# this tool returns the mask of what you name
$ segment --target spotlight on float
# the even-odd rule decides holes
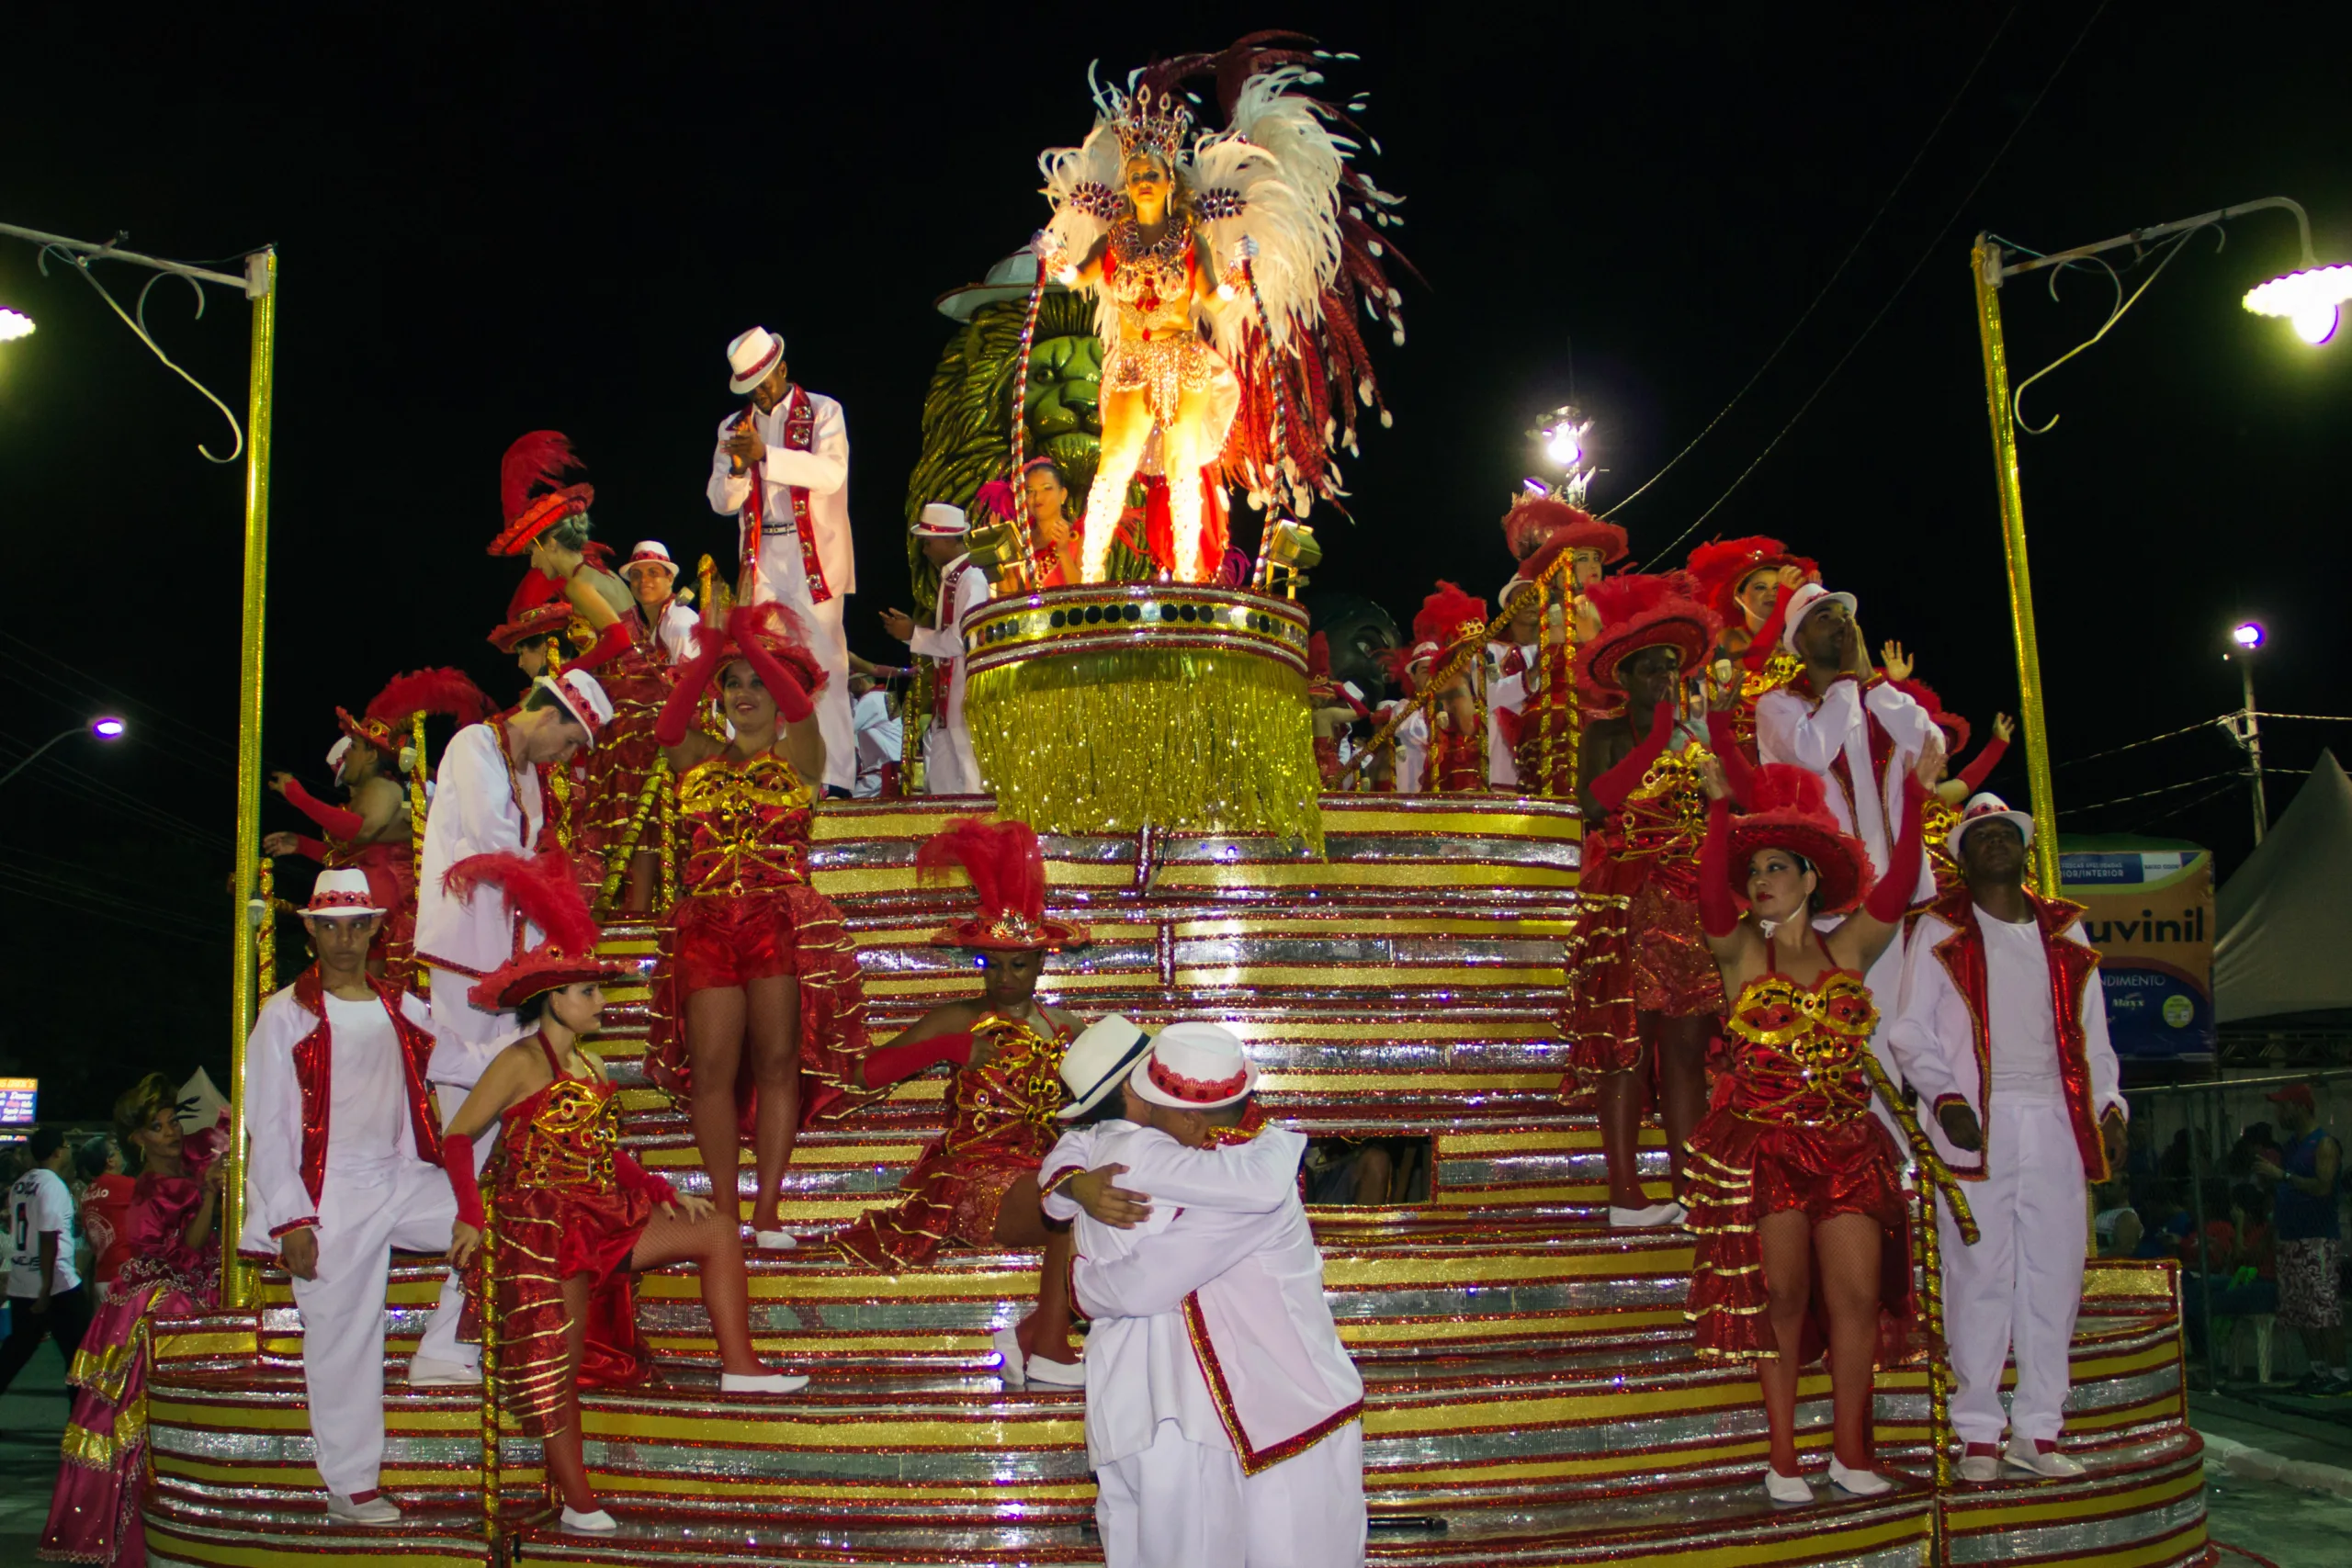
[[[126,733],[127,724],[121,717],[111,716],[103,716],[94,719],[89,728],[94,738],[105,740],[113,740],[120,738]]]
[[[2285,318],[2301,340],[2316,346],[2331,340],[2338,325],[2340,303],[2352,297],[2352,264],[2325,266],[2311,266],[2276,277],[2250,290],[2244,298],[2244,307],[2253,313]]]
[[[2265,640],[2265,631],[2260,624],[2249,621],[2239,625],[2232,629],[2231,639],[2238,649],[2250,652],[2260,648]]]
[[[1544,414],[1526,434],[1539,445],[1545,458],[1563,477],[1546,491],[1571,505],[1583,507],[1587,490],[1596,470],[1589,465],[1588,435],[1594,423],[1574,404],[1565,404]]]
[[[31,318],[15,310],[0,308],[0,343],[27,337],[35,332],[36,324]]]
[[[1274,524],[1262,550],[1257,587],[1270,593],[1280,588],[1288,598],[1295,599],[1297,591],[1307,584],[1306,571],[1320,565],[1321,548],[1310,525],[1284,518]]]

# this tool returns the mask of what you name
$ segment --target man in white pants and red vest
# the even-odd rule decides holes
[[[2097,955],[2079,930],[2083,906],[2023,887],[2032,818],[1986,793],[1971,799],[1947,841],[1967,881],[1914,919],[1901,1004],[1889,1041],[1933,1117],[1922,1118],[1939,1154],[1963,1180],[1980,1239],[1965,1246],[1947,1208],[1939,1209],[1946,1331],[1956,1384],[1951,1424],[1966,1447],[1960,1472],[1966,1481],[1993,1481],[2004,1464],[2047,1477],[2080,1476],[2084,1466],[2057,1450],[2086,1250],[2086,1192],[2121,1156],[2128,1111],[2109,1037]],[[2000,1388],[2005,1360],[2013,1353],[2017,1370],[2005,1450]]]
[[[435,1044],[429,1011],[413,994],[368,975],[367,952],[385,911],[373,903],[362,871],[322,871],[302,917],[317,962],[263,1005],[247,1043],[244,1109],[250,1145],[240,1251],[277,1260],[288,1271],[302,1322],[305,1385],[317,1468],[328,1489],[328,1511],[340,1520],[372,1525],[396,1524],[401,1511],[378,1489],[386,1437],[382,1393],[387,1288],[391,1249],[437,1252],[447,1247],[456,1208],[441,1158],[439,1123],[425,1077]],[[457,1311],[446,1304],[440,1314],[454,1333]]]
[[[485,886],[469,899],[450,893],[444,885],[448,867],[470,856],[508,851],[533,853],[548,847],[540,767],[567,768],[577,752],[592,745],[614,712],[609,698],[591,673],[575,669],[538,679],[519,708],[458,730],[440,761],[427,817],[417,891],[416,953],[430,974],[431,1020],[436,1041],[428,1071],[445,1120],[454,1116],[491,1060],[525,1032],[512,1015],[474,1008],[467,994],[471,987],[544,938],[508,906],[503,891]],[[410,1364],[413,1386],[464,1386],[480,1382],[480,1350],[457,1338],[462,1282],[454,1274],[444,1283],[440,1310]],[[477,1165],[486,1162],[495,1136],[484,1136],[477,1149]]]
[[[927,558],[940,570],[940,581],[932,626],[919,628],[905,612],[893,608],[882,614],[886,630],[934,664],[933,713],[922,741],[926,795],[976,795],[988,793],[963,715],[967,685],[967,660],[962,622],[967,613],[989,600],[989,586],[985,573],[971,560],[967,550],[968,521],[962,509],[944,502],[927,502],[910,531]]]
[[[738,595],[743,604],[781,601],[812,627],[811,649],[831,676],[815,699],[825,750],[826,794],[848,797],[855,781],[855,755],[844,619],[845,599],[856,587],[847,492],[849,450],[845,417],[839,402],[790,382],[783,338],[755,326],[729,343],[729,390],[751,403],[721,422],[706,493],[714,512],[738,517],[740,538]]]
[[[1357,1568],[1364,1560],[1366,1518],[1362,1473],[1362,1380],[1340,1340],[1324,1293],[1321,1266],[1295,1180],[1305,1138],[1259,1122],[1249,1107],[1257,1075],[1232,1032],[1210,1022],[1170,1024],[1122,1081],[1127,1121],[1102,1123],[1080,1149],[1057,1145],[1040,1177],[1058,1186],[1084,1162],[1126,1166],[1121,1182],[1161,1201],[1143,1223],[1123,1231],[1078,1213],[1070,1285],[1074,1314],[1091,1320],[1085,1360],[1088,1453],[1098,1484],[1097,1518],[1107,1568]],[[1181,1160],[1184,1149],[1233,1159],[1232,1188],[1222,1196]],[[1073,1213],[1067,1193],[1048,1196],[1048,1215]],[[1170,1196],[1189,1179],[1193,1201],[1175,1209]]]

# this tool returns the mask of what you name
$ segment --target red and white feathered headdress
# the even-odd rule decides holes
[[[1015,818],[994,823],[981,817],[957,820],[922,844],[915,861],[924,880],[943,880],[950,867],[962,867],[980,901],[980,916],[940,930],[931,938],[933,944],[996,951],[1051,951],[1083,945],[1090,940],[1085,926],[1047,919],[1045,912],[1046,872],[1037,835],[1028,823]]]
[[[1523,492],[1500,520],[1506,543],[1515,558],[1526,563],[1546,547],[1545,565],[1562,549],[1592,549],[1600,552],[1604,566],[1624,558],[1629,550],[1626,530],[1550,496]],[[1532,578],[1541,571],[1522,569],[1521,576]]]
[[[1730,874],[1736,893],[1744,887],[1752,855],[1766,848],[1781,848],[1803,857],[1816,873],[1815,913],[1835,915],[1859,905],[1876,876],[1861,841],[1841,829],[1828,808],[1824,781],[1807,769],[1789,764],[1766,763],[1755,768],[1750,776],[1747,813],[1733,818],[1729,831]]]
[[[506,525],[488,548],[492,556],[523,555],[540,533],[564,519],[586,512],[594,501],[594,488],[586,484],[560,485],[563,473],[583,468],[566,436],[558,431],[543,430],[528,433],[510,446],[502,461],[502,510]]]
[[[1588,599],[1601,616],[1602,629],[1578,653],[1578,674],[1594,688],[1613,693],[1623,691],[1617,672],[1624,659],[1652,647],[1669,646],[1679,651],[1683,672],[1694,671],[1705,662],[1722,628],[1716,615],[1694,599],[1695,587],[1686,573],[1627,574],[1603,579],[1588,589]]]
[[[511,908],[542,931],[546,940],[479,981],[467,993],[475,1006],[492,1012],[509,1011],[528,998],[573,983],[619,979],[627,971],[596,956],[602,932],[585,901],[569,853],[557,849],[531,858],[514,851],[471,856],[453,863],[443,877],[446,891],[468,900],[483,886],[502,890]]]
[[[1441,649],[1451,649],[1463,641],[1480,637],[1490,617],[1484,601],[1451,581],[1441,580],[1414,617],[1413,631],[1416,641],[1435,643]]]
[[[1736,597],[1740,583],[1758,570],[1793,565],[1808,581],[1819,580],[1819,569],[1813,559],[1792,554],[1782,541],[1761,535],[1708,542],[1695,547],[1687,559],[1686,569],[1698,586],[1698,597],[1720,616],[1726,626],[1746,624],[1745,615]]]

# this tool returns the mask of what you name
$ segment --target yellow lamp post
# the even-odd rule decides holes
[[[2057,827],[2018,470],[2016,402],[2010,381],[1999,294],[2005,282],[2023,274],[2067,265],[2122,246],[2141,247],[2264,209],[2291,210],[2301,229],[2303,266],[2250,290],[2242,302],[2253,313],[2287,318],[2301,340],[2316,345],[2333,337],[2341,301],[2352,298],[2352,265],[2319,266],[2313,254],[2308,215],[2290,198],[2274,197],[2248,202],[2042,256],[2016,252],[1981,232],[1974,242],[1972,257],[2019,685],[2019,711],[2034,823],[2034,865],[2038,885],[2047,893],[2058,888]],[[2132,301],[2120,299],[2107,324],[2111,326]]]

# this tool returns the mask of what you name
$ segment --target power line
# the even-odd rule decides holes
[[[1660,480],[1699,445],[1735,409],[1779,359],[1837,285],[1910,180],[2015,18],[2019,6],[2012,6],[1902,174],[1826,280],[1764,361],[1734,395],[1687,445],[1634,491],[1613,504],[1602,516],[1610,518]]]
[[[233,745],[223,740],[218,733],[183,719],[169,709],[146,701],[57,656],[40,645],[0,628],[0,641],[14,646],[17,657],[41,661],[65,671],[96,690],[103,700],[119,701],[137,708],[160,724],[182,730],[191,737],[227,753],[232,759],[236,752]]]
[[[2185,728],[2056,763],[2056,767],[2068,767],[2090,761],[2117,755],[2165,740],[2210,729],[2225,722],[2231,715],[2222,715]]]
[[[100,902],[79,896],[79,891],[32,881],[9,869],[0,867],[0,888],[6,888],[13,897],[195,943],[209,945],[219,941],[223,932],[202,928],[192,919],[172,919],[151,908],[119,900]]]
[[[2102,1],[1973,185],[1938,231],[1894,291],[1792,416],[1721,495],[1669,544],[1651,556],[1654,560],[1666,558],[1736,492],[1799,423],[1889,312],[1996,168],[2107,8],[2107,0]]]
[[[2063,816],[2099,809],[2108,807],[2152,797],[2177,790],[2225,779],[2233,781],[2245,779],[2244,772],[2231,771],[2162,785],[2155,788],[2083,806],[2063,808],[2059,814]]]

